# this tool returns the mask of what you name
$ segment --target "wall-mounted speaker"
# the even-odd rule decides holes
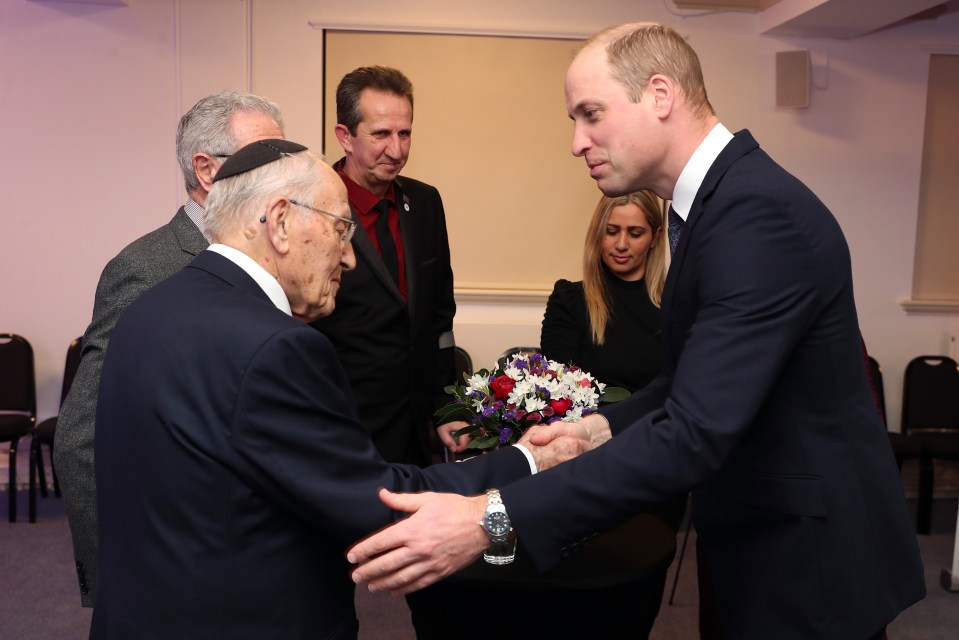
[[[776,53],[776,107],[795,108],[804,108],[809,106],[810,80],[810,56],[808,50],[800,50],[796,51],[785,51]]]

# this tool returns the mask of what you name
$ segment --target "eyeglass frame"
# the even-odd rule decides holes
[[[349,244],[355,233],[357,226],[357,222],[353,220],[328,212],[306,204],[291,198],[286,199],[292,204],[329,217],[347,224],[348,226],[347,230],[341,233],[340,237],[341,243],[345,246]]]

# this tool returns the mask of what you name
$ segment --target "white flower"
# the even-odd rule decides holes
[[[594,407],[598,401],[600,395],[591,387],[576,387],[570,395],[570,399],[577,405],[588,407]]]
[[[546,402],[538,398],[531,397],[526,399],[524,405],[526,410],[530,413],[539,411],[543,410],[546,406]]]
[[[484,376],[477,373],[472,375],[467,381],[467,393],[474,391],[486,391],[490,380],[489,376]]]
[[[504,367],[503,373],[514,380],[518,381],[526,377],[528,370],[515,367],[511,362]]]

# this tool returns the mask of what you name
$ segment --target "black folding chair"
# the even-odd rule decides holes
[[[9,483],[8,487],[9,509],[9,522],[16,522],[17,510],[16,489],[16,458],[17,446],[20,438],[29,434],[36,421],[36,401],[34,359],[32,347],[26,339],[16,334],[2,333],[0,337],[0,442],[9,442]]]
[[[903,433],[920,444],[922,451],[920,458],[919,497],[917,512],[917,532],[923,534],[930,533],[934,477],[934,459],[959,460],[959,369],[955,360],[944,356],[920,356],[910,361],[905,370],[901,429]]]

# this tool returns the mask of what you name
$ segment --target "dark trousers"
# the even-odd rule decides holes
[[[536,590],[529,589],[476,587],[444,581],[407,596],[417,640],[490,640],[531,640],[537,638],[549,638],[553,640],[582,640],[588,638],[601,638],[605,640],[647,640],[663,597],[667,567],[642,579],[613,587],[598,589],[577,589],[563,588]]]

